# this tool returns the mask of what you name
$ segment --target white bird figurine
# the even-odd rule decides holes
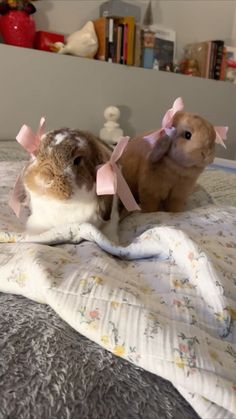
[[[64,54],[68,54],[88,58],[93,58],[97,52],[98,46],[98,40],[94,26],[93,21],[88,21],[80,30],[75,32],[68,36],[67,41],[65,45],[63,43],[59,42],[54,43],[54,49],[59,53]]]
[[[100,138],[110,145],[114,147],[119,141],[119,140],[123,135],[123,131],[120,127],[119,123],[117,122],[120,117],[120,109],[114,106],[110,106],[106,108],[104,112],[104,116],[106,121],[101,129],[99,134]]]

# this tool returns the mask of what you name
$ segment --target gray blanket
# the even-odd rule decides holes
[[[70,419],[106,419],[111,418],[132,419],[193,419],[199,417],[169,382],[146,371],[140,369],[124,360],[113,355],[93,342],[79,334],[58,317],[54,311],[47,306],[38,304],[22,297],[4,294],[0,295],[0,419]]]

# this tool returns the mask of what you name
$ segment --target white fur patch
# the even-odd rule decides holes
[[[72,180],[75,181],[75,175],[71,167],[69,166],[67,166],[63,171],[64,174],[69,175]]]
[[[76,222],[79,224],[85,222],[91,223],[100,228],[101,222],[98,218],[97,209],[97,197],[95,193],[95,188],[91,191],[88,192],[84,186],[82,189],[76,191],[70,199],[66,200],[59,200],[30,192],[31,214],[27,222],[27,230],[32,233],[39,233],[61,225]]]
[[[54,139],[54,144],[56,145],[60,144],[60,143],[67,138],[68,134],[69,133],[60,133],[56,135]]]
[[[78,145],[81,146],[85,146],[86,144],[86,140],[80,137],[76,137],[77,142],[78,140]]]
[[[108,238],[117,243],[118,241],[118,233],[117,235],[119,217],[117,207],[117,198],[114,196],[111,218],[108,222],[104,222],[100,217],[98,210],[98,198],[95,191],[95,186],[90,192],[84,187],[80,188],[82,189],[74,188],[74,195],[69,200],[59,200],[45,196],[36,194],[28,190],[30,197],[31,214],[27,221],[26,228],[30,234],[38,234],[64,224],[75,223],[81,224],[84,223],[90,223],[99,229],[101,229]]]

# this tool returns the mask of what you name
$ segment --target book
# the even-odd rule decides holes
[[[128,26],[125,22],[124,24],[124,28],[123,45],[123,63],[126,64],[127,64],[128,52]]]
[[[135,20],[133,16],[127,16],[123,17],[117,16],[112,17],[114,18],[115,26],[123,25],[123,43],[125,43],[123,46],[124,52],[123,54],[124,58],[123,63],[129,65],[133,65],[134,61],[134,56],[135,28]]]
[[[123,45],[122,41],[123,37],[123,24],[119,24],[118,26],[117,24],[117,34],[116,51],[116,63],[120,63],[121,62],[121,58],[123,53]]]
[[[121,35],[120,52],[120,59],[119,63],[122,64],[124,64],[124,24],[122,23],[118,25],[121,29]]]
[[[175,54],[175,50],[176,36],[175,31],[156,25],[151,25],[150,27],[143,30],[142,39],[142,66],[145,68],[154,68],[165,71],[170,71],[173,67],[174,60]]]
[[[185,54],[187,59],[194,59],[197,61],[199,69],[200,75],[200,77],[208,78],[209,76],[209,71],[211,56],[211,48],[212,46],[210,41],[204,41],[202,42],[187,44],[185,48]]]
[[[64,35],[56,33],[54,33],[43,31],[37,31],[35,37],[34,44],[34,48],[40,50],[51,52],[55,51],[54,43],[58,42],[65,43],[65,39]]]
[[[219,80],[221,76],[221,71],[223,55],[224,45],[224,41],[220,40],[212,40],[208,41],[205,41],[187,44],[185,48],[185,54],[187,59],[193,59],[197,61],[200,73],[200,77],[215,79]]]
[[[189,44],[185,48],[185,54],[187,59],[192,59],[197,61],[200,75],[200,77],[215,79],[219,79],[220,75],[220,72],[222,57],[223,48],[222,43],[224,41],[217,41],[211,40],[213,41],[205,41]]]
[[[140,67],[141,63],[141,28],[139,24],[136,24],[135,27],[134,48],[134,61],[133,65],[137,67]]]
[[[220,76],[220,80],[223,81],[225,80],[226,74],[227,58],[227,49],[224,45],[223,52],[221,65]]]
[[[154,57],[155,65],[161,70],[165,70],[169,71],[173,69],[173,64],[175,59],[176,41],[176,33],[174,30],[166,28],[162,26],[158,25],[152,25],[151,27],[155,32],[155,36]]]
[[[216,46],[215,56],[213,73],[214,79],[219,80],[220,80],[221,68],[223,56],[224,45],[224,41],[222,40],[215,40],[213,41]]]
[[[155,33],[151,30],[149,28],[145,28],[141,30],[141,66],[144,68],[149,68],[149,69],[153,68],[154,60],[154,55],[155,37]]]
[[[114,62],[115,57],[114,52],[114,45],[115,47],[114,38],[115,33],[114,30],[114,22],[113,18],[109,18],[108,21],[108,36],[107,53],[107,61],[110,62]]]
[[[108,48],[109,28],[109,18],[104,17],[100,17],[100,18],[93,20],[93,22],[96,33],[98,40],[98,50],[95,56],[96,59],[104,61],[107,61],[108,57]]]
[[[98,51],[95,57],[100,60],[114,62],[118,62],[122,64],[133,65],[134,61],[134,48],[135,26],[135,20],[133,16],[127,16],[123,17],[117,16],[111,16],[107,17],[103,16],[93,21],[99,44]],[[122,43],[122,49],[120,43]]]

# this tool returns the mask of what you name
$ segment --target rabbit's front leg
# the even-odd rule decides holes
[[[145,186],[139,188],[139,199],[140,205],[142,212],[155,212],[159,210],[160,206],[161,198],[158,193],[158,191],[153,192],[153,188],[149,189],[146,184]]]
[[[167,198],[164,203],[164,207],[165,211],[172,212],[180,212],[184,210],[185,204],[188,197],[192,191],[195,183],[195,181],[191,181],[187,182],[178,182],[170,192],[169,196]]]

